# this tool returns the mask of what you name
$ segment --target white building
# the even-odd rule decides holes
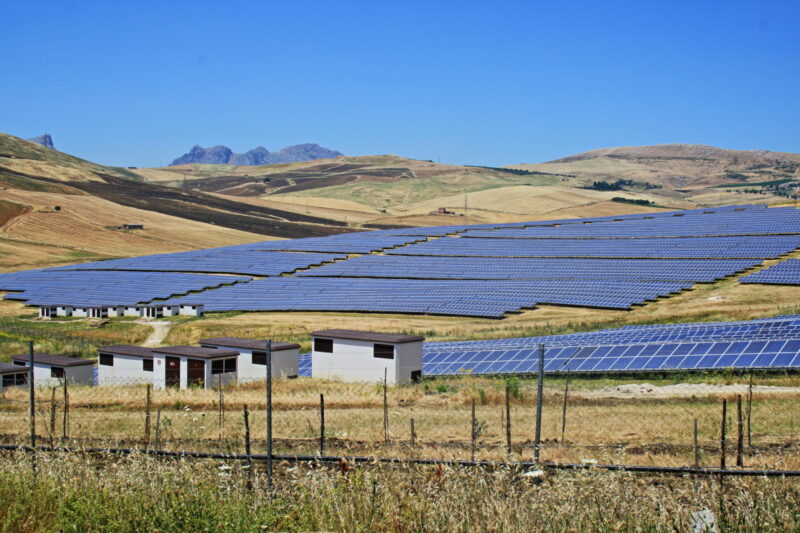
[[[348,382],[382,382],[385,375],[388,383],[395,384],[420,380],[422,372],[422,354],[424,337],[419,336],[337,329],[312,332],[313,343],[312,358],[312,378],[336,379]]]
[[[188,304],[181,304],[179,308],[179,314],[187,316],[203,316],[204,312],[204,304],[196,304],[192,305]]]
[[[219,337],[215,338],[202,339],[198,342],[202,347],[235,351],[239,352],[237,371],[239,383],[265,380],[266,374],[266,340],[261,340],[232,337]],[[272,362],[272,377],[277,378],[293,378],[298,376],[298,357],[300,345],[292,343],[271,342]]]
[[[39,353],[34,353],[34,382],[36,386],[60,386],[65,378],[70,384],[81,385],[93,385],[93,377],[94,361],[87,359]],[[19,366],[29,366],[29,354],[12,355],[13,364]]]
[[[0,363],[0,391],[11,387],[27,385],[28,381],[28,368],[17,365],[13,365]]]
[[[150,384],[154,383],[153,359],[152,350],[144,347],[128,345],[115,345],[111,346],[103,346],[98,349],[98,385]]]
[[[121,317],[125,316],[125,306],[108,306],[107,311],[108,317]]]
[[[238,379],[237,373],[238,351],[188,346],[171,346],[171,347],[152,348],[154,365],[154,384],[155,388],[176,387],[184,389],[190,386],[197,386],[205,388],[211,388],[219,384],[237,383]]]
[[[57,306],[39,306],[38,314],[40,318],[51,318],[57,316]]]

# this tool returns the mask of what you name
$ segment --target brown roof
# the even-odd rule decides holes
[[[265,350],[266,340],[252,339],[236,337],[218,337],[214,338],[200,339],[199,344],[204,345],[218,346],[258,350]],[[271,351],[278,351],[292,349],[299,349],[301,345],[294,343],[271,342]]]
[[[326,330],[312,331],[311,335],[315,337],[326,337],[344,339],[370,341],[391,344],[398,344],[423,341],[425,337],[413,335],[396,334],[364,331],[340,329],[330,329]]]
[[[34,363],[60,367],[66,367],[86,365],[94,365],[94,360],[41,353],[34,353]],[[29,362],[29,354],[18,354],[12,356],[12,361]]]
[[[0,374],[7,374],[24,372],[28,372],[28,366],[22,366],[0,363]]]
[[[149,359],[152,359],[152,349],[144,347],[131,345],[112,345],[108,346],[102,346],[98,348],[98,352],[102,352],[106,353],[131,356]]]
[[[238,356],[240,352],[229,350],[222,350],[218,349],[197,347],[185,345],[173,346],[156,348],[152,349],[154,353],[202,358],[210,359],[233,356]]]

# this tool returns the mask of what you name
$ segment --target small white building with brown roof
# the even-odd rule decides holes
[[[184,389],[190,386],[195,386],[203,388],[212,388],[219,384],[238,383],[237,367],[239,352],[234,350],[207,348],[188,346],[171,346],[152,349],[154,368],[154,388],[175,387]]]
[[[0,363],[0,390],[12,387],[27,385],[28,381],[29,369],[27,367],[11,364]]]
[[[144,347],[129,345],[111,345],[98,348],[98,385],[150,384],[154,382],[153,360],[152,349]]]
[[[237,365],[237,375],[239,383],[252,382],[266,379],[266,340],[252,339],[233,337],[204,338],[199,341],[200,347],[207,348],[237,351],[239,355]],[[295,343],[271,342],[272,362],[272,377],[277,378],[293,378],[298,376],[298,357],[300,345]]]
[[[80,385],[93,385],[94,377],[94,360],[41,353],[34,353],[33,375],[35,386],[60,386],[65,379],[71,384]],[[29,366],[29,354],[18,354],[11,357],[13,365],[20,366]]]
[[[382,382],[385,376],[389,384],[398,384],[421,379],[422,371],[423,336],[338,329],[312,331],[312,377],[317,378],[334,379],[349,382]]]

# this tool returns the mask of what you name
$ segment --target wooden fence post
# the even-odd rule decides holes
[[[145,450],[149,450],[151,431],[151,385],[147,383],[146,388],[145,415]]]
[[[753,393],[753,377],[751,372],[749,378],[748,393],[746,413],[747,427],[747,446],[750,447],[752,446],[751,433],[751,416]]]
[[[568,397],[569,387],[569,381],[570,377],[567,373],[565,384],[564,394],[563,399],[562,414],[561,437],[561,443],[563,447],[565,443],[566,416],[567,414]]]
[[[742,397],[741,395],[737,395],[737,450],[736,467],[743,467],[744,426],[743,424]]]
[[[319,448],[319,452],[320,456],[325,456],[325,413],[324,394],[320,393],[320,425]]]
[[[50,428],[49,426],[50,447],[54,446],[55,435],[56,421],[56,388],[52,386],[51,390],[50,411]]]
[[[154,445],[156,450],[160,449],[160,426],[161,410],[160,406],[157,410],[156,422],[155,427],[155,441]]]
[[[415,427],[415,423],[413,418],[411,418],[410,421],[410,438],[411,446],[414,447],[416,446],[416,438]]]
[[[721,454],[720,457],[720,469],[725,471],[726,467],[726,433],[727,411],[727,399],[723,399],[722,404],[721,434],[720,443]]]
[[[67,379],[64,379],[63,388],[63,401],[64,405],[63,409],[62,432],[62,440],[65,441],[68,439],[68,426],[69,406],[68,383]]]
[[[388,421],[389,421],[388,414],[388,407],[387,384],[387,374],[388,370],[385,368],[384,376],[383,391],[383,412],[384,418],[383,422],[384,436],[384,441],[387,446],[389,444]]]
[[[245,453],[247,457],[248,473],[248,490],[252,490],[253,486],[253,466],[251,454],[249,414],[247,404],[243,405],[243,411],[245,435]]]
[[[471,404],[471,460],[475,462],[477,430],[475,401],[476,400],[472,399]]]
[[[510,401],[510,385],[506,382],[505,395],[506,430],[506,441],[507,455],[510,457],[512,453],[511,420]]]

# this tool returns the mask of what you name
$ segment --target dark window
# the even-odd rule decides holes
[[[415,383],[419,383],[421,381],[422,375],[422,371],[420,370],[416,370],[411,372],[411,381]]]
[[[314,351],[326,353],[333,353],[333,340],[331,339],[316,338],[314,341]]]
[[[51,367],[51,378],[64,378],[65,374],[65,372],[64,368],[55,367]]]
[[[267,358],[266,357],[266,352],[262,351],[252,351],[252,359],[251,361],[253,365],[266,365]]]
[[[13,364],[17,366],[25,366],[27,365],[23,362],[19,361],[13,361]]]
[[[109,366],[113,366],[114,361],[113,359],[113,355],[109,354],[101,353],[99,355],[99,363],[100,365]]]
[[[152,372],[153,370],[153,360],[151,359],[142,359],[142,365],[143,371]]]
[[[2,379],[2,383],[3,387],[9,387],[14,386],[23,385],[27,383],[27,373],[19,373],[17,374],[7,374],[3,375]]]
[[[378,344],[374,344],[374,358],[394,359],[394,345]]]
[[[212,365],[211,374],[217,374],[236,371],[236,361],[235,357],[230,359],[218,359],[212,361]]]

